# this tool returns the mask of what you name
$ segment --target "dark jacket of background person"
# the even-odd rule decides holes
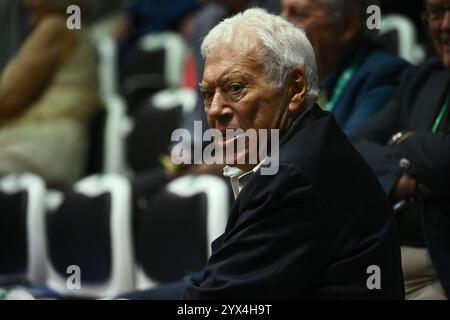
[[[357,134],[358,138],[355,142],[357,147],[375,171],[386,193],[390,194],[401,176],[405,174],[412,177],[418,182],[430,187],[437,195],[432,197],[423,197],[414,201],[406,210],[399,212],[398,217],[400,224],[402,244],[428,247],[434,266],[447,295],[450,294],[450,178],[450,121],[448,113],[444,118],[437,133],[432,133],[432,128],[449,92],[450,78],[449,72],[443,68],[438,59],[431,59],[409,71],[395,98],[390,102],[388,106],[369,122],[358,130]],[[401,131],[414,131],[415,133],[399,144],[389,146],[385,145],[392,135]]]
[[[280,149],[279,172],[271,176],[254,173],[242,190],[233,206],[225,233],[212,244],[213,253],[206,266],[202,280],[187,287],[182,296],[188,299],[258,298],[271,299],[296,298],[319,299],[403,299],[404,292],[398,236],[390,204],[375,176],[362,158],[352,146],[329,113],[323,111],[316,105],[296,127],[291,137]],[[381,290],[369,290],[367,286],[368,275],[367,268],[372,265],[380,266],[381,273]]]
[[[404,75],[409,65],[406,61],[391,53],[374,45],[369,45],[364,59],[356,70],[333,110],[335,116],[338,123],[347,135],[352,136],[360,125],[369,119],[383,107],[393,96]],[[351,58],[346,65],[338,70],[327,75],[321,83],[321,89],[331,94],[335,88],[337,81],[345,69],[352,62]]]

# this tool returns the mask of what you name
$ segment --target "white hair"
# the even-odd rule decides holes
[[[201,53],[204,59],[217,47],[224,44],[230,44],[239,53],[245,54],[252,49],[256,49],[262,60],[268,80],[274,88],[280,88],[284,85],[288,75],[294,66],[301,66],[304,70],[308,86],[307,103],[309,107],[318,100],[319,92],[317,67],[313,48],[303,30],[295,26],[281,17],[270,14],[259,8],[253,8],[245,11],[223,21],[211,30],[205,38],[201,46]],[[255,44],[255,36],[260,41],[259,46]]]

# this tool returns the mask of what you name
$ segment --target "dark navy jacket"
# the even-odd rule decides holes
[[[287,142],[280,147],[278,173],[271,176],[254,173],[241,191],[232,209],[225,233],[213,242],[212,253],[200,280],[189,285],[181,296],[186,299],[372,299],[404,299],[404,292],[398,235],[389,201],[373,172],[339,128],[333,116],[316,105],[295,128],[294,133]],[[381,289],[369,289],[367,285],[371,273],[370,266],[380,267]]]

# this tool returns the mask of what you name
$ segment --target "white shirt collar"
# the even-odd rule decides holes
[[[247,182],[251,177],[269,158],[267,157],[251,170],[252,171],[245,172],[238,168],[237,167],[225,166],[223,170],[223,175],[230,178],[232,188],[235,199],[236,199],[238,195]]]

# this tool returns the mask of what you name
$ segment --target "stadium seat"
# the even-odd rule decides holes
[[[390,14],[383,17],[381,25],[381,30],[377,40],[381,44],[397,54],[401,57],[413,64],[419,64],[425,57],[425,51],[422,45],[418,43],[417,33],[413,22],[405,16],[397,14]]]
[[[137,108],[149,97],[159,91],[169,88],[179,88],[182,84],[186,54],[186,50],[184,42],[180,35],[172,32],[161,32],[163,33],[150,34],[143,37],[139,42],[138,48],[129,57],[123,68],[123,73],[121,76],[121,92],[126,99],[130,114]]]
[[[44,258],[46,251],[43,212],[44,214],[45,192],[45,185],[42,179],[32,174],[13,174],[0,179],[0,284],[3,285],[32,283],[38,285],[43,284],[45,280],[45,263]]]
[[[127,166],[133,173],[140,173],[160,165],[159,156],[164,153],[167,153],[171,144],[171,138],[172,132],[180,126],[182,119],[194,109],[196,101],[196,94],[194,90],[188,89],[167,89],[156,94],[151,97],[146,104],[142,105],[133,115],[132,128],[126,140]]]
[[[139,214],[135,219],[136,272],[136,289],[140,290],[155,287],[162,283],[179,280],[188,273],[201,270],[211,253],[210,243],[224,232],[229,211],[228,189],[226,183],[218,177],[206,175],[199,176],[187,176],[179,178],[168,184],[166,188],[153,196],[147,205],[147,210]]]
[[[48,213],[46,217],[47,225],[48,253],[46,257],[47,277],[46,283],[49,288],[64,295],[87,297],[99,297],[112,296],[131,290],[133,286],[133,257],[130,206],[130,188],[128,180],[118,175],[95,175],[86,178],[75,184],[72,190],[68,190],[64,192],[56,191],[49,193],[47,200]],[[80,288],[76,286],[76,281],[72,283],[78,269],[79,279]]]
[[[101,97],[104,102],[110,97],[115,96],[119,93],[118,88],[119,87],[118,83],[119,79],[118,72],[118,50],[117,45],[114,39],[110,36],[103,35],[102,37],[98,37],[98,39],[95,39],[95,43],[99,59],[98,64],[98,71],[100,87]]]
[[[126,138],[132,126],[130,118],[126,115],[126,109],[124,100],[119,96],[113,96],[108,98],[104,106],[99,112],[90,124],[89,133],[90,141],[87,160],[87,174],[104,173],[119,174],[128,175],[128,170],[125,161],[125,148]]]

